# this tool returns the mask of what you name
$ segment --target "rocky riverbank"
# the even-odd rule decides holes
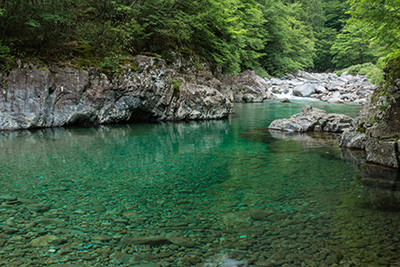
[[[288,75],[282,78],[276,78],[266,79],[270,94],[274,97],[280,98],[303,97],[315,98],[330,103],[349,103],[364,104],[368,102],[369,98],[373,91],[374,87],[365,76],[359,75],[355,76],[349,75],[346,72],[339,76],[333,73],[310,73],[301,71],[294,75]]]
[[[97,70],[86,70],[55,66],[47,67],[40,67],[33,65],[23,65],[7,74],[1,72],[0,77],[1,90],[0,95],[0,130],[10,130],[79,125],[105,124],[156,120],[177,121],[182,120],[215,119],[227,117],[232,109],[232,103],[218,91],[218,84],[206,77],[199,77],[188,79],[188,75],[182,76],[176,70],[168,68],[164,60],[152,57],[136,56],[130,65],[124,66],[117,75],[109,76]]]
[[[341,139],[340,146],[344,148],[365,149],[367,154],[367,161],[394,168],[400,168],[400,154],[399,150],[400,140],[400,122],[398,117],[400,113],[400,75],[396,71],[399,62],[392,62],[385,68],[386,84],[379,87],[374,93],[369,104],[365,106],[353,123],[353,127],[344,132]]]

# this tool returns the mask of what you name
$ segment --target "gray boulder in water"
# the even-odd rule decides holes
[[[303,107],[301,113],[293,115],[288,119],[281,119],[275,120],[270,124],[269,129],[285,131],[292,132],[307,132],[311,131],[324,132],[328,132],[341,133],[352,126],[352,118],[348,116],[340,114],[330,113],[320,109],[312,107],[308,105]]]
[[[296,96],[305,97],[309,97],[316,92],[316,89],[314,85],[305,83],[307,84],[305,84],[299,85],[294,88],[293,93]]]

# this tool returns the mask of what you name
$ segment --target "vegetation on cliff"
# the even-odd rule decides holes
[[[397,8],[400,4],[400,0],[388,1],[357,0],[228,0],[224,1],[212,0],[193,1],[181,0],[35,0],[0,0],[0,63],[6,67],[12,65],[16,58],[33,58],[45,61],[54,61],[81,66],[93,65],[114,70],[118,64],[137,54],[148,54],[162,57],[168,61],[173,59],[175,52],[210,62],[214,68],[221,68],[226,74],[252,69],[263,75],[280,75],[286,72],[294,72],[300,69],[310,69],[323,70],[347,67],[368,62],[376,63],[379,57],[389,59],[399,55],[399,21]]]

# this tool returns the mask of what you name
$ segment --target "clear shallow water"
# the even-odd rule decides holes
[[[144,124],[72,129],[50,129],[36,132],[6,133],[0,136],[0,263],[7,266],[74,264],[78,266],[331,266],[399,266],[399,213],[378,210],[382,207],[379,189],[364,186],[357,162],[352,155],[340,151],[330,138],[311,139],[308,135],[286,136],[282,134],[272,134],[264,130],[273,119],[287,117],[300,111],[306,103],[326,110],[355,116],[360,106],[326,104],[319,102],[296,101],[290,104],[274,103],[235,105],[237,115],[228,120],[171,124]],[[393,199],[393,194],[385,193],[387,198]]]

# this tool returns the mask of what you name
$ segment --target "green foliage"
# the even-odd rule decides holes
[[[266,26],[268,30],[268,38],[264,50],[265,56],[262,57],[263,65],[267,72],[273,75],[282,75],[286,72],[295,72],[300,69],[304,69],[313,66],[314,44],[314,39],[312,31],[309,25],[297,17],[303,10],[302,5],[298,3],[290,4],[285,4],[279,1],[274,1],[270,0],[263,3],[264,9],[263,11],[265,19],[268,19]]]
[[[400,11],[399,13],[400,0],[393,0],[389,1],[379,0],[349,0],[351,6],[349,12],[352,16],[349,22],[352,25],[356,25],[365,30],[366,35],[365,39],[380,47],[381,56],[383,56],[385,61],[396,58],[400,56],[400,42],[398,41],[400,38]]]
[[[369,63],[360,64],[354,65],[344,69],[334,72],[339,75],[346,71],[347,73],[351,75],[355,75],[359,74],[364,75],[368,78],[371,79],[371,82],[377,85],[378,84],[383,80],[383,75],[382,68],[377,67],[375,64],[369,62]]]
[[[371,45],[367,38],[365,36],[366,27],[361,27],[356,24],[351,25],[346,25],[340,34],[337,35],[336,42],[332,45],[331,52],[334,56],[333,61],[337,67],[348,67],[357,64],[362,64],[366,62],[376,62],[378,58],[377,57],[377,47]]]
[[[159,55],[171,63],[174,52],[190,57],[208,61],[215,70],[231,73],[252,69],[262,76],[277,75],[312,68],[323,70],[376,61],[376,46],[392,58],[399,53],[399,42],[393,41],[399,39],[399,16],[396,10],[400,0],[387,1],[357,0],[316,0],[312,1],[306,0],[165,0],[43,0],[37,1],[25,0],[0,1],[0,62],[9,61],[14,57],[28,57],[39,58],[45,61],[51,60],[69,62],[80,66],[89,65],[116,71],[122,57],[143,54]],[[349,25],[344,27],[346,19],[353,15]],[[350,14],[345,13],[350,7]]]
[[[180,89],[182,82],[182,81],[183,80],[174,78],[171,80],[173,87],[173,96],[177,98],[180,98]]]

